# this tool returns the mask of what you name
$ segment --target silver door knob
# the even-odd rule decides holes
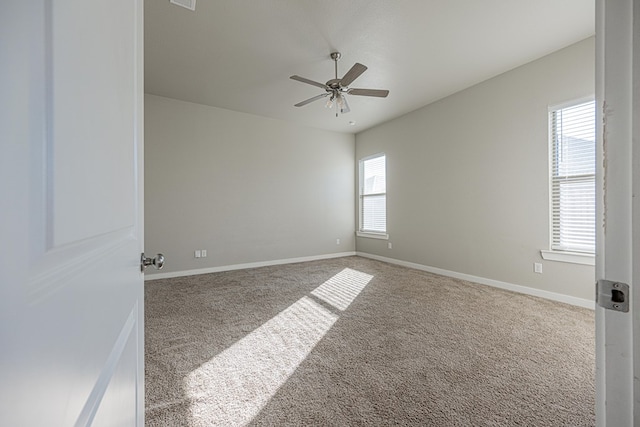
[[[145,253],[141,253],[141,271],[144,271],[147,266],[153,265],[158,270],[162,269],[164,264],[165,258],[163,254],[157,254],[155,257],[151,258],[145,257]]]

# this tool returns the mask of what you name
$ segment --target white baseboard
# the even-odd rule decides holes
[[[312,256],[247,263],[205,268],[153,274],[145,276],[146,281],[228,271],[311,261],[351,256],[355,255],[416,269],[432,273],[468,281],[529,295],[545,298],[551,300],[591,309],[595,309],[595,302],[590,300],[542,290],[462,273],[391,258],[355,251]]]
[[[356,255],[377,260],[420,270],[436,274],[455,278],[498,288],[547,299],[594,310],[595,308],[595,302],[590,300],[542,290],[495,280],[447,270],[415,263],[400,260],[361,252],[357,252]]]
[[[187,276],[227,271],[254,268],[268,266],[287,264],[311,261],[351,256],[355,256],[357,252],[353,251],[354,252],[345,252],[312,256],[292,258],[258,262],[238,264],[198,269],[161,273],[146,275],[144,280],[146,281]]]

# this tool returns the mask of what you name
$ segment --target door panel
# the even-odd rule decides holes
[[[90,2],[79,0],[67,0],[56,4],[52,11],[50,30],[51,106],[54,113],[48,118],[50,129],[47,149],[50,154],[50,195],[47,199],[53,201],[53,246],[56,247],[133,225],[135,196],[131,183],[136,169],[133,161],[134,152],[129,142],[135,130],[134,53],[129,47],[135,35],[134,17],[130,9],[134,3],[122,0]],[[80,222],[74,220],[79,214],[93,220]],[[104,209],[104,205],[113,206],[117,205],[119,209]],[[79,12],[83,18],[78,20]]]
[[[136,306],[125,324],[105,365],[109,369],[103,369],[102,378],[97,381],[91,396],[83,410],[81,417],[93,418],[92,427],[103,426],[107,427],[115,425],[130,426],[135,425],[136,403],[136,384],[138,363],[136,349],[139,339],[135,326],[138,313]],[[99,403],[98,407],[91,405],[95,402]]]
[[[142,0],[94,0],[87,2],[72,0],[4,2],[0,5],[0,63],[9,78],[0,82],[0,122],[0,198],[2,205],[0,224],[0,357],[0,425],[23,426],[144,425],[143,359],[143,285],[139,257],[143,249],[142,196]]]

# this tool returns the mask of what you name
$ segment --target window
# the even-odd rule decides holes
[[[388,238],[386,234],[386,156],[382,153],[359,160],[359,186],[360,190],[359,211],[359,236],[367,237]]]
[[[595,176],[596,162],[595,101],[590,101],[550,111],[551,158],[551,250],[591,254],[595,254]]]

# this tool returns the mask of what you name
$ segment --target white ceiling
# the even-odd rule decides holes
[[[212,0],[198,0],[195,12],[172,4],[167,0],[146,0],[145,5],[145,91],[152,94],[289,121],[322,129],[355,133],[396,117],[593,35],[595,7],[594,0]],[[342,58],[338,65],[339,78],[357,61],[369,67],[350,87],[384,89],[391,90],[388,98],[349,96],[351,112],[337,117],[320,100],[300,108],[293,104],[323,93],[323,89],[288,79],[295,74],[323,83],[334,77],[334,65],[328,54],[340,50]]]

